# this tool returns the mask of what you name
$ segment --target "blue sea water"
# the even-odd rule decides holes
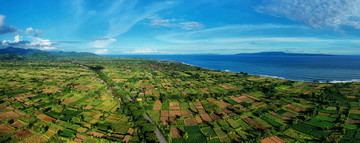
[[[339,82],[360,81],[360,56],[303,56],[273,55],[112,55],[109,57],[129,57],[144,58],[162,60],[169,60],[181,62],[192,65],[210,69],[234,72],[245,72],[254,75],[260,75],[264,76],[288,79],[292,80],[312,82],[312,81],[317,80],[321,82]]]

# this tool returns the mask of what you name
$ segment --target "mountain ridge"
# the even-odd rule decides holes
[[[285,56],[335,56],[337,55],[323,54],[319,54],[303,53],[288,53],[281,51],[270,51],[268,52],[249,53],[239,53],[234,55],[270,55]]]

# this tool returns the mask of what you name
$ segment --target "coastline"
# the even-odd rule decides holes
[[[203,68],[211,70],[216,70],[226,72],[238,73],[241,72],[248,73],[249,75],[265,77],[280,79],[289,80],[294,81],[311,83],[312,82],[317,81],[320,83],[333,83],[331,84],[340,83],[359,82],[360,82],[360,79],[349,79],[343,80],[339,79],[321,80],[322,79],[317,80],[311,79],[315,77],[310,77],[307,79],[306,80],[306,76],[301,77],[300,75],[299,78],[305,78],[303,79],[298,79],[288,78],[276,75],[274,75],[263,73],[254,73],[247,71],[234,71],[230,69],[224,68],[217,68],[219,69],[203,66],[195,64],[191,64],[187,62],[162,57],[155,57],[152,55],[130,55],[132,56],[126,55],[109,55],[105,57],[113,57],[132,58],[139,58],[155,60],[160,61],[167,61],[177,63],[179,63],[192,66]]]
[[[272,78],[287,80],[300,82],[304,82],[311,83],[311,81],[299,80],[289,79],[282,77],[270,75],[256,74],[250,74],[248,75],[256,76]],[[351,80],[339,81],[339,80],[325,81],[319,81],[319,83],[329,83],[333,84],[340,83],[347,83],[356,82],[360,82],[360,79],[353,79]],[[199,66],[183,62],[180,61],[166,60],[151,59],[152,60],[165,61],[179,63],[191,66],[203,68],[211,70],[217,70],[219,69],[213,69]],[[237,72],[233,72],[229,70],[225,69],[226,70],[220,70],[219,71],[235,73]],[[150,58],[143,58],[145,59],[149,59]]]

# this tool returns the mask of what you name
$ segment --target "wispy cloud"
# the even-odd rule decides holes
[[[123,53],[134,54],[145,54],[154,53],[158,53],[158,50],[154,49],[135,49],[131,51],[126,51]]]
[[[101,37],[97,37],[92,40],[109,40],[113,38]]]
[[[311,27],[316,28],[324,28],[329,27],[333,28],[337,30],[343,26],[350,26],[355,28],[360,29],[360,0],[263,0],[262,4],[256,8],[258,12],[279,16],[286,17],[292,20],[301,22]]]
[[[108,49],[98,49],[100,50],[95,50],[94,53],[99,54],[104,54],[108,53]]]
[[[161,19],[158,15],[154,15],[147,18],[150,20],[150,25],[153,27],[172,27],[176,25],[175,23],[171,23],[177,20],[175,19]]]
[[[179,21],[174,18],[170,19],[164,19],[160,18],[158,15],[154,15],[147,18],[150,20],[150,25],[153,27],[157,27],[155,28],[162,27],[173,27],[180,28],[186,30],[197,30],[201,29],[205,27],[204,24],[200,23],[201,22],[189,21],[190,22]]]
[[[35,30],[31,27],[30,27],[26,29],[26,33],[29,34],[30,34]]]
[[[302,33],[305,33],[310,29],[302,26],[292,25],[283,25],[265,24],[263,25],[233,25],[207,29],[194,31],[174,33],[162,35],[155,37],[159,40],[172,43],[183,44],[193,44],[197,43],[216,44],[242,43],[248,43],[252,46],[254,42],[282,43],[335,43],[340,42],[355,43],[359,44],[360,40],[352,38],[352,39],[348,38],[344,39],[333,38],[329,37],[330,38],[313,37],[300,33],[294,35],[284,36],[281,31],[305,31]],[[280,31],[278,33],[273,31]],[[257,32],[261,30],[261,33]]]
[[[153,15],[157,12],[167,9],[171,7],[176,3],[172,1],[158,2],[154,2],[150,4],[145,6],[141,5],[139,5],[137,0],[133,0],[131,1],[115,1],[108,10],[104,13],[104,17],[109,18],[109,28],[107,33],[105,37],[108,37],[112,39],[127,32],[137,23]],[[90,43],[90,47],[91,46],[98,48],[102,48],[107,47],[112,43],[116,41],[117,40],[107,40],[99,39],[95,41]]]
[[[93,47],[98,48],[102,48],[106,47],[110,44],[118,40],[111,38],[107,38],[109,39],[98,39],[94,41],[89,43],[90,46]]]
[[[198,22],[183,22],[179,24],[183,25],[182,26],[182,29],[189,30],[201,29],[204,28],[204,25]]]

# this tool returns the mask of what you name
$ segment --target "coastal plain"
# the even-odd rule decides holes
[[[264,143],[279,142],[360,142],[360,83],[356,82],[342,83],[329,83],[303,82],[250,75],[246,73],[235,73],[201,68],[176,62],[134,58],[112,58],[99,57],[95,58],[61,58],[50,60],[17,60],[0,62],[0,142],[159,142],[161,136],[168,142],[207,142],[211,143],[232,142],[260,142]],[[162,135],[155,134],[157,129]]]

